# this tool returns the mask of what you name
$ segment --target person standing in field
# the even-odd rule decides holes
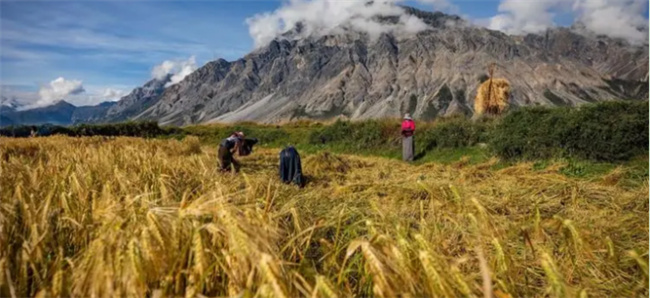
[[[239,151],[239,149],[242,145],[244,138],[243,132],[234,132],[227,138],[222,140],[219,146],[218,153],[218,158],[220,165],[220,171],[230,171],[232,164],[237,172],[240,164],[234,159],[234,154]]]
[[[403,161],[413,161],[414,157],[414,139],[415,123],[408,112],[404,117],[402,124],[401,129],[403,148]]]

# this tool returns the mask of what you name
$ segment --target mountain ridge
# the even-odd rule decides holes
[[[157,120],[163,124],[183,125],[207,122],[257,121],[273,122],[303,118],[316,118],[342,116],[353,119],[400,116],[412,94],[417,100],[415,116],[421,119],[429,119],[455,113],[472,113],[474,96],[481,77],[485,76],[487,65],[494,61],[498,64],[497,76],[510,80],[513,87],[511,106],[537,105],[573,105],[602,100],[638,98],[647,97],[648,60],[647,48],[632,46],[620,40],[582,35],[567,28],[553,28],[540,35],[511,36],[501,32],[471,26],[464,23],[460,26],[450,25],[450,21],[457,23],[462,20],[438,12],[430,13],[411,8],[408,13],[419,15],[431,28],[410,37],[384,33],[374,40],[356,32],[291,40],[291,32],[231,63],[222,59],[208,63],[162,94],[159,101],[135,118]]]
[[[415,118],[425,120],[452,114],[472,114],[476,89],[487,76],[486,67],[494,61],[497,65],[496,76],[508,79],[512,86],[510,104],[513,108],[529,105],[577,105],[604,100],[648,98],[648,47],[629,44],[625,41],[591,34],[578,24],[568,28],[561,27],[549,29],[540,34],[512,35],[475,26],[458,16],[400,6],[408,15],[417,17],[429,27],[425,30],[410,34],[385,33],[375,36],[353,30],[344,26],[327,35],[308,35],[301,23],[269,43],[234,61],[219,59],[207,63],[176,84],[166,87],[171,75],[159,80],[153,79],[133,91],[108,108],[80,114],[72,123],[106,123],[130,120],[154,120],[161,124],[182,125],[217,122],[255,121],[267,123],[300,119],[329,119],[339,117],[354,119],[397,117],[411,109]],[[399,16],[380,16],[381,22],[388,25],[400,22]]]

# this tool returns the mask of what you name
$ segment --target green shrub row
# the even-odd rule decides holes
[[[472,147],[484,142],[494,154],[505,159],[540,159],[566,157],[603,161],[625,160],[648,151],[648,101],[613,101],[584,105],[576,108],[566,107],[555,108],[541,107],[529,107],[514,110],[502,117],[473,120],[462,116],[438,119],[433,122],[416,122],[415,146],[419,156],[437,148],[455,148]],[[230,125],[200,125],[181,128],[171,127],[160,127],[154,122],[136,122],[100,125],[79,125],[71,127],[49,126],[25,126],[0,128],[0,136],[29,137],[34,129],[39,135],[63,134],[73,136],[91,136],[95,135],[112,136],[157,137],[192,135],[198,136],[203,142],[215,144],[235,131],[243,131],[247,136],[258,138],[262,146],[282,147],[288,145],[298,145],[304,148],[330,148],[349,153],[366,152],[399,155],[401,144],[399,119],[384,119],[359,121],[337,121],[328,125],[304,121],[280,126],[245,123]]]
[[[399,139],[400,122],[391,122],[384,120],[369,120],[357,122],[344,121],[338,120],[333,124],[313,129],[309,135],[308,143],[312,145],[337,145],[340,147],[354,150],[373,149],[391,147],[395,147]]]
[[[72,136],[120,136],[143,137],[148,138],[175,135],[181,135],[185,133],[181,128],[173,127],[160,127],[156,122],[150,121],[148,122],[128,122],[113,124],[83,124],[69,127],[53,125],[25,126],[10,126],[0,128],[0,135],[11,137],[30,137],[33,133],[37,136],[48,136],[58,134]]]
[[[465,117],[453,117],[455,118],[445,119],[423,130],[418,132],[417,142],[425,146],[424,150],[431,150],[435,148],[458,148],[475,146],[480,143],[485,143],[489,141],[489,134],[493,126],[493,121],[489,119],[485,119],[477,121],[473,121]]]
[[[636,155],[647,153],[649,144],[648,131],[649,116],[648,101],[608,101],[592,104],[587,104],[577,107],[527,107],[514,110],[500,118],[482,118],[474,120],[462,116],[438,119],[431,123],[417,123],[415,142],[417,152],[421,155],[436,148],[456,148],[471,147],[484,142],[494,154],[505,159],[522,159],[573,158],[601,161],[619,161],[629,159]],[[369,120],[360,122],[338,121],[333,124],[312,130],[308,143],[347,149],[351,152],[367,149],[378,149],[398,151],[400,147],[399,129],[400,125],[398,120]]]
[[[200,125],[187,127],[183,129],[187,134],[198,136],[203,142],[212,143],[217,143],[222,139],[227,137],[234,132],[239,131],[243,132],[247,136],[254,137],[258,139],[260,143],[269,146],[282,146],[283,144],[291,142],[290,131],[284,127],[278,126],[272,126],[260,125],[253,123],[238,123],[240,124],[224,126],[223,125],[211,126],[206,126]]]
[[[575,157],[584,159],[604,161],[626,160],[637,154],[648,151],[648,102],[614,101],[585,105],[575,108],[549,108],[535,107],[519,109],[508,114],[501,119],[491,133],[490,142],[490,148],[499,156],[507,159],[518,158],[530,159],[560,157]]]

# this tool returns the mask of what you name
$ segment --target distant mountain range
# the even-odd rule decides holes
[[[10,111],[14,111],[22,106],[22,104],[15,98],[11,98],[1,97],[0,100],[0,109],[4,109]]]
[[[364,34],[348,30],[338,35],[301,37],[300,27],[235,61],[217,60],[206,64],[175,85],[164,88],[169,78],[149,81],[109,107],[102,106],[93,111],[87,107],[74,109],[57,104],[61,111],[44,108],[32,112],[0,111],[2,117],[16,122],[54,119],[67,123],[89,122],[93,123],[129,120],[155,120],[162,124],[182,125],[199,123],[245,121],[273,122],[300,119],[327,119],[337,117],[360,119],[398,116],[411,110],[417,119],[428,119],[456,113],[472,114],[474,97],[479,84],[486,79],[487,66],[494,61],[497,65],[496,76],[508,79],[513,87],[510,103],[514,107],[532,105],[572,106],[595,101],[648,99],[648,45],[631,45],[624,41],[591,34],[579,26],[549,29],[545,33],[514,36],[470,25],[458,17],[437,12],[433,13],[405,7],[406,12],[423,20],[430,28],[415,35],[383,34],[374,40]],[[389,23],[398,21],[388,17],[382,20]],[[46,116],[47,110],[60,116]]]
[[[169,81],[170,75],[160,80],[154,79],[146,83],[144,86],[136,88],[133,91],[116,102],[103,102],[94,106],[81,106],[77,107],[63,100],[59,101],[54,105],[25,110],[20,110],[21,105],[15,100],[3,99],[2,107],[0,107],[0,126],[19,125],[36,125],[45,124],[68,125],[87,123],[106,123],[126,121],[137,115],[151,106],[156,102],[164,90],[164,85]]]
[[[37,125],[44,124],[67,125],[82,123],[88,123],[101,121],[106,113],[112,106],[116,105],[116,102],[104,102],[94,106],[83,106],[77,107],[63,100],[52,105],[26,110],[16,110],[15,108],[5,107],[0,109],[0,126],[17,125]]]

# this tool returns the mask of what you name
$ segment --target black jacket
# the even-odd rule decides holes
[[[239,155],[242,156],[246,156],[252,153],[253,149],[253,146],[258,143],[258,139],[256,138],[245,138],[242,143],[242,145],[239,149]]]
[[[301,162],[299,154],[296,149],[292,146],[283,149],[280,153],[280,163],[279,174],[283,182],[288,183],[293,183],[301,187],[305,186],[304,185],[304,178],[302,174]]]

